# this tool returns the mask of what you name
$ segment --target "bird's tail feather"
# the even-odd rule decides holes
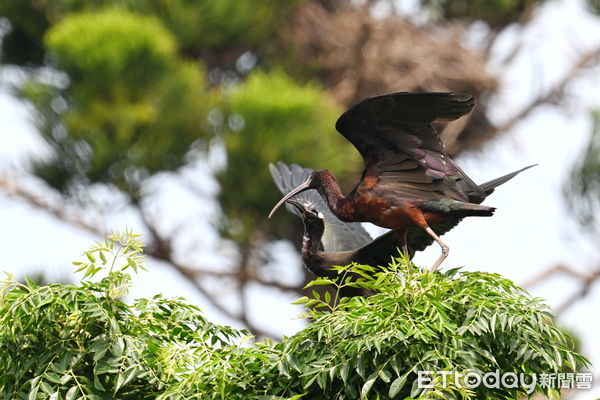
[[[477,204],[465,204],[455,210],[453,210],[452,214],[458,217],[469,216],[492,216],[496,208],[495,207],[485,206]]]
[[[491,194],[497,186],[500,186],[520,173],[528,169],[537,165],[538,164],[534,164],[525,167],[516,171],[510,173],[491,180],[480,185],[479,186],[483,189],[487,197]]]
[[[479,204],[452,201],[434,200],[421,203],[421,210],[427,212],[441,213],[450,216],[462,218],[468,216],[492,216],[496,208]]]

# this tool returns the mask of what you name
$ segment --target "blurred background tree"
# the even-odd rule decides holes
[[[43,191],[34,193],[16,175],[6,174],[0,178],[1,187],[67,222],[103,235],[112,215],[125,209],[135,214],[150,243],[150,255],[171,265],[222,313],[247,325],[254,333],[265,334],[248,315],[247,285],[258,284],[293,292],[302,291],[302,282],[290,283],[285,271],[276,276],[267,269],[275,257],[272,240],[285,237],[298,244],[300,226],[282,212],[267,224],[265,216],[279,196],[267,172],[267,164],[278,160],[334,170],[347,190],[362,167],[357,153],[333,128],[336,117],[350,104],[362,98],[391,91],[462,91],[476,96],[479,105],[469,117],[442,127],[442,137],[451,155],[478,150],[522,121],[540,106],[560,104],[566,89],[589,65],[596,65],[599,49],[580,53],[567,74],[500,123],[491,118],[494,96],[504,88],[498,71],[487,68],[495,45],[504,32],[514,33],[513,46],[497,64],[507,66],[521,50],[519,38],[545,1],[469,1],[425,0],[412,2],[409,11],[393,0],[300,0],[206,0],[191,2],[182,0],[42,1],[6,0],[0,3],[0,16],[4,17],[1,63],[17,72],[13,92],[30,104],[36,127],[49,149],[46,156],[32,160],[31,173],[45,184]],[[220,233],[216,250],[231,259],[219,269],[209,268],[189,252],[190,247],[201,247],[208,239],[189,236],[196,219],[180,215],[177,223],[167,220],[160,195],[165,188],[164,176],[198,196],[196,207],[211,208],[209,219]],[[573,201],[579,205],[580,193],[597,205],[597,139],[592,139],[587,159],[573,175]],[[208,188],[218,182],[217,204]],[[177,200],[166,206],[171,214],[179,210]],[[108,197],[102,208],[99,192]],[[230,306],[232,296],[239,306]]]
[[[600,234],[600,111],[593,112],[593,123],[589,143],[571,173],[571,178],[566,184],[564,189],[566,198],[575,216],[580,224],[596,237]]]

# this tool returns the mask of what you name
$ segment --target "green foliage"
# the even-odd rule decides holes
[[[258,71],[253,73],[227,96],[227,115],[224,139],[228,153],[228,167],[218,175],[222,188],[220,200],[229,218],[241,220],[243,228],[241,232],[229,232],[244,236],[248,234],[247,229],[251,226],[255,227],[262,222],[269,209],[277,201],[278,191],[269,189],[275,188],[267,172],[267,165],[274,160],[287,160],[307,167],[318,168],[328,168],[343,177],[350,171],[350,165],[360,165],[358,154],[348,142],[334,130],[335,121],[341,111],[327,96],[325,92],[315,84],[299,85],[279,69],[268,73]]]
[[[59,398],[64,399],[195,399],[324,399],[458,398],[475,399],[513,399],[525,394],[521,388],[491,389],[483,388],[467,389],[451,380],[446,388],[440,379],[433,379],[433,389],[418,389],[416,375],[419,370],[485,373],[496,370],[526,374],[572,371],[578,363],[586,365],[587,361],[573,350],[570,339],[557,329],[547,306],[497,274],[451,271],[433,274],[421,270],[403,260],[394,261],[383,273],[367,266],[338,267],[340,279],[319,279],[310,285],[358,286],[376,293],[370,298],[345,298],[332,308],[330,298],[302,298],[297,302],[311,307],[306,316],[312,320],[305,329],[277,344],[271,342],[247,343],[247,333],[212,324],[203,317],[197,308],[180,299],[169,300],[156,296],[152,300],[140,299],[127,306],[120,298],[131,283],[128,271],[142,269],[141,245],[132,233],[114,234],[84,253],[84,261],[74,263],[85,275],[81,286],[58,284],[39,286],[30,281],[22,286],[9,277],[0,291],[0,391],[5,399]],[[558,395],[557,389],[538,388],[547,395]],[[101,274],[106,276],[94,282],[87,279]],[[352,281],[345,277],[348,273],[361,277]]]
[[[204,72],[199,65],[186,62],[176,56],[174,38],[156,19],[114,9],[96,13],[74,14],[67,17],[49,31],[46,44],[56,58],[57,66],[68,73],[70,84],[66,87],[51,83],[31,81],[21,89],[21,94],[36,106],[38,127],[54,151],[54,156],[37,167],[36,173],[56,188],[67,192],[73,184],[100,182],[113,183],[135,195],[140,182],[139,177],[163,170],[173,170],[184,164],[191,144],[203,136],[206,109],[212,100],[204,91]]]
[[[286,21],[286,17],[293,9],[306,0],[269,0],[265,1],[245,0],[213,0],[191,1],[179,0],[175,1],[157,0],[111,0],[99,2],[80,0],[35,2],[16,0],[5,0],[0,3],[0,15],[7,16],[10,20],[12,28],[2,44],[5,61],[18,64],[31,63],[42,65],[44,55],[43,38],[46,30],[72,12],[90,12],[89,15],[107,8],[116,8],[140,14],[155,16],[165,25],[178,40],[182,54],[194,56],[213,50],[233,48],[243,46],[258,47]]]
[[[242,333],[227,327],[220,327],[207,322],[197,308],[180,299],[170,300],[155,296],[152,300],[142,299],[128,305],[119,299],[131,283],[127,270],[136,271],[143,267],[140,253],[142,247],[133,234],[111,235],[103,244],[99,243],[84,254],[86,261],[74,263],[86,274],[81,286],[58,284],[39,286],[32,282],[22,285],[9,278],[3,282],[0,307],[0,394],[1,399],[133,399],[155,398],[157,394],[165,390],[165,383],[175,381],[174,375],[183,360],[189,360],[188,353],[193,353],[199,361],[203,355],[207,358],[218,356],[219,348],[225,348],[242,337]],[[103,272],[108,275],[96,282],[84,279]]]
[[[229,218],[225,230],[230,236],[242,241],[248,238],[249,226],[260,228],[267,210],[278,198],[266,168],[268,163],[281,159],[309,166],[331,168],[343,180],[352,165],[360,165],[357,152],[332,129],[340,110],[317,84],[297,84],[282,71],[251,73],[248,79],[220,90],[208,90],[205,83],[206,73],[197,55],[211,63],[216,59],[206,54],[221,48],[235,47],[231,54],[224,50],[231,66],[240,53],[259,45],[285,21],[284,17],[303,1],[206,0],[199,2],[149,0],[94,2],[77,1],[41,3],[36,12],[48,20],[43,31],[29,38],[50,54],[51,65],[66,73],[50,80],[32,79],[19,88],[20,95],[32,103],[37,127],[52,149],[52,157],[35,163],[35,174],[64,193],[73,195],[92,183],[110,183],[127,192],[134,200],[138,200],[140,186],[146,177],[156,172],[174,170],[185,163],[185,156],[194,142],[206,141],[223,132],[228,154],[228,168],[220,175],[222,207]],[[21,16],[29,9],[24,5],[10,0],[0,8],[11,21],[14,31],[27,23]],[[282,234],[290,233],[282,225],[283,217],[278,214],[270,226],[279,226]],[[207,116],[210,109],[224,117],[220,124]]]
[[[177,37],[182,47],[183,52],[187,54],[198,54],[211,49],[245,46],[255,47],[275,32],[284,21],[288,13],[305,0],[289,0],[285,1],[275,0],[260,1],[250,0],[205,0],[197,2],[180,1],[148,0],[144,1],[131,2],[134,8],[142,12],[147,12],[161,16],[162,20]]]
[[[565,185],[563,190],[566,198],[570,205],[569,209],[573,212],[580,224],[588,229],[600,232],[600,220],[598,217],[598,213],[600,206],[600,111],[597,111],[592,114],[593,120],[593,126],[589,142],[581,157],[579,157],[577,163]]]
[[[155,18],[138,15],[114,9],[92,13],[70,14],[48,32],[45,43],[49,51],[57,57],[58,67],[68,73],[71,80],[77,83],[81,80],[93,78],[92,82],[98,85],[92,94],[96,96],[105,94],[103,89],[111,89],[107,83],[115,80],[131,89],[143,84],[153,83],[169,70],[172,59],[176,55],[175,38]]]
[[[422,391],[417,387],[417,371],[450,371],[465,374],[468,370],[483,373],[497,370],[524,374],[575,370],[577,362],[585,360],[573,351],[570,339],[552,324],[553,317],[548,307],[499,275],[476,272],[460,272],[456,269],[440,274],[430,274],[405,263],[393,262],[388,271],[371,276],[377,269],[358,265],[350,269],[364,277],[357,286],[379,292],[372,297],[344,299],[331,313],[314,309],[307,314],[315,321],[305,329],[281,345],[284,357],[297,357],[296,362],[304,367],[297,369],[288,363],[283,369],[288,371],[293,385],[282,386],[282,390],[290,389],[309,392],[308,398],[342,398],[446,398],[513,399],[526,394],[520,389],[468,389],[450,385],[445,388],[440,379],[433,381],[434,389]],[[328,306],[326,300],[302,298],[299,304]],[[326,278],[317,284],[332,284]],[[546,394],[556,394],[556,390],[547,390]]]

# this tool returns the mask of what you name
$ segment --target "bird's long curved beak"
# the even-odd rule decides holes
[[[295,188],[282,198],[274,207],[271,211],[268,216],[268,218],[271,218],[275,211],[290,198],[299,193],[306,190],[310,189],[311,180],[310,178]]]

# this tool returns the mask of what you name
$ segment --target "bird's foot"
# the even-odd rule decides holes
[[[449,253],[449,247],[444,245],[442,245],[442,253],[440,256],[428,271],[432,273],[436,271],[444,260],[445,260]]]

